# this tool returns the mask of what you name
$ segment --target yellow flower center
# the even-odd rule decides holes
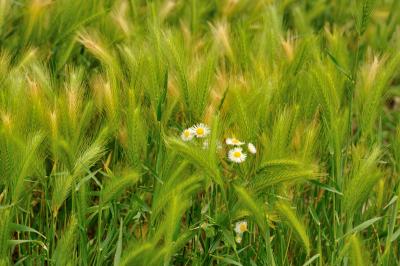
[[[233,145],[234,144],[238,144],[240,142],[235,138],[233,139],[232,140]]]
[[[239,158],[241,157],[241,152],[239,151],[235,151],[233,154],[234,157]]]
[[[198,128],[197,127],[196,132],[198,135],[203,135],[204,133],[204,129],[202,128]]]
[[[239,228],[241,232],[245,232],[247,229],[247,224],[245,223],[241,223],[243,224],[240,224]]]
[[[189,130],[185,130],[184,132],[184,136],[187,137],[191,136],[190,135],[190,131]]]

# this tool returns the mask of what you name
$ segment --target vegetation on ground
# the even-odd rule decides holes
[[[383,265],[400,265],[400,0],[155,0],[0,0],[0,265]]]

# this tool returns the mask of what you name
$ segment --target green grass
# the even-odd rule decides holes
[[[127,0],[0,0],[0,265],[376,265],[400,265],[400,0],[300,0],[167,0],[163,1]],[[231,147],[224,142],[233,136],[246,143],[242,147],[247,156],[243,163],[234,163],[227,157]],[[199,123],[205,123],[211,131],[206,140],[196,137],[186,142],[180,138],[183,130]],[[247,230],[237,234],[236,222],[247,222]],[[258,153],[252,155],[246,148],[249,141],[255,145]]]

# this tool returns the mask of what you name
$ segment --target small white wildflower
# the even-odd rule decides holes
[[[238,234],[237,236],[236,234],[235,241],[240,244],[242,240],[242,236]]]
[[[241,222],[237,222],[235,226],[235,229],[234,229],[237,234],[241,235],[245,232],[247,231],[247,221],[239,221]]]
[[[182,132],[181,137],[181,139],[184,141],[189,141],[193,139],[194,135],[193,131],[190,129],[186,129]]]
[[[256,145],[251,144],[253,143],[248,143],[248,149],[250,153],[255,154],[256,154],[257,150],[255,146]]]
[[[205,124],[201,123],[200,124],[194,125],[191,129],[194,133],[194,135],[198,138],[203,138],[210,134],[210,130]]]
[[[242,148],[236,147],[238,148],[231,149],[228,153],[228,157],[231,161],[236,163],[240,163],[246,160],[247,155],[246,154],[242,152]]]
[[[229,145],[240,146],[244,144],[246,143],[242,142],[239,140],[235,138],[227,138],[226,140],[226,144]]]

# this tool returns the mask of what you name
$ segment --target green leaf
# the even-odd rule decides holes
[[[114,266],[118,266],[120,263],[122,251],[122,246],[123,236],[122,238],[123,230],[123,221],[121,217],[120,221],[119,238],[118,236],[117,246],[114,258]]]
[[[307,266],[311,264],[313,263],[311,262],[313,262],[320,257],[320,254],[317,254],[315,255],[308,260],[303,264],[303,266]]]
[[[315,180],[310,180],[310,184],[311,183],[327,191],[337,194],[341,196],[343,196],[343,193],[339,191],[335,188],[319,182]]]
[[[396,240],[400,235],[400,226],[393,234],[390,240],[392,242]]]
[[[9,240],[8,243],[13,246],[29,243],[32,243],[40,245],[41,247],[47,251],[48,249],[48,248],[42,241],[34,240]]]
[[[32,228],[25,225],[18,224],[14,223],[11,223],[10,226],[11,231],[24,232],[30,232],[35,233],[44,238],[45,240],[46,238],[43,234],[36,230]]]
[[[229,265],[233,265],[242,266],[244,265],[239,262],[229,257],[218,256],[214,255],[211,254],[211,256],[219,260],[220,261],[227,263]]]
[[[354,234],[359,232],[367,228],[378,221],[379,221],[384,217],[375,217],[373,218],[368,220],[360,224],[349,231],[344,235],[340,238],[338,240],[342,239],[347,236],[351,234]]]

